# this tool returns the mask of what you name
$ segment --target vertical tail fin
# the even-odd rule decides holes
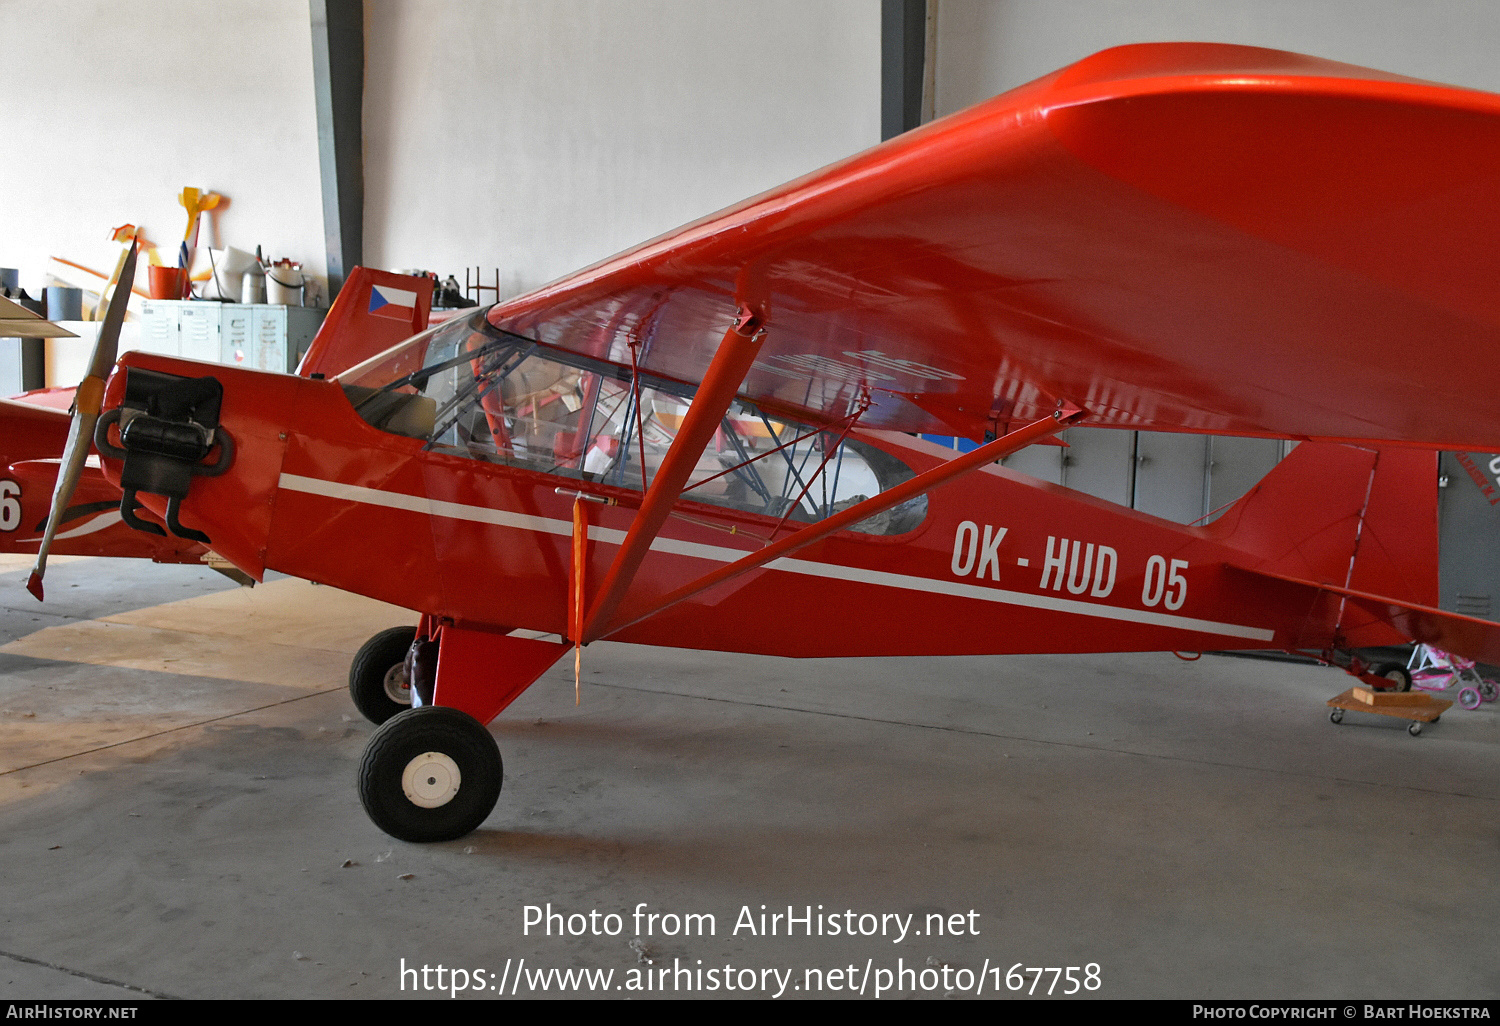
[[[1388,597],[1415,605],[1438,605],[1437,453],[1409,448],[1378,448],[1330,443],[1304,442],[1210,527],[1220,541],[1247,554],[1244,568]]]
[[[1500,663],[1500,624],[1438,609],[1436,483],[1437,453],[1403,448],[1365,449],[1353,446],[1304,443],[1213,527],[1223,541],[1246,554],[1241,566],[1251,572],[1314,588],[1324,596],[1309,612],[1312,644],[1353,648],[1418,641],[1477,660]],[[1361,476],[1364,480],[1365,498],[1359,498]]]
[[[432,279],[424,276],[405,275],[357,266],[349,276],[320,328],[298,366],[297,373],[305,377],[316,373],[331,377],[420,332],[427,326],[433,289]]]

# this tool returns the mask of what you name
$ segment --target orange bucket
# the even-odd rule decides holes
[[[149,294],[152,299],[174,300],[183,298],[186,275],[180,267],[153,265],[149,267]]]

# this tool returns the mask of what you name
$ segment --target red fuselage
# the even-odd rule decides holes
[[[1340,492],[1358,493],[1355,521],[1369,490],[1369,451],[1328,445],[1317,476],[1321,497],[1305,494],[1306,509],[1275,509],[1292,527],[1270,530],[1263,508],[1237,507],[1217,523],[1201,529],[1177,525],[991,466],[930,494],[925,518],[913,531],[889,537],[842,532],[616,632],[613,641],[795,656],[822,656],[1327,647],[1333,640],[1339,604],[1311,589],[1243,573],[1237,568],[1285,565],[1288,532],[1314,534],[1335,549],[1354,528]],[[212,374],[225,385],[221,424],[236,442],[235,464],[225,476],[198,480],[183,507],[182,523],[208,532],[215,550],[256,578],[268,567],[462,624],[566,634],[574,501],[558,487],[616,500],[619,505],[588,504],[587,580],[597,581],[609,566],[640,502],[640,492],[425,449],[422,440],[383,433],[360,419],[336,383],[129,353],[121,364],[192,377]],[[758,547],[776,523],[769,517],[682,500],[634,580],[625,607],[637,609]],[[942,451],[909,436],[869,431],[858,436],[920,471],[942,462]],[[1341,631],[1345,643],[1380,644],[1402,640],[1383,624],[1351,624],[1346,615]],[[104,407],[118,404],[123,374],[115,373]],[[1397,531],[1426,531],[1420,511]]]

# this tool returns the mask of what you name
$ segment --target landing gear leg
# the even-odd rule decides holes
[[[503,771],[499,748],[485,726],[570,649],[568,644],[510,637],[501,631],[469,628],[425,616],[421,629],[393,629],[371,639],[356,659],[356,668],[369,667],[361,676],[363,692],[380,711],[394,701],[384,693],[384,680],[396,655],[397,641],[404,640],[415,656],[404,664],[416,676],[412,686],[422,700],[419,706],[390,714],[370,738],[359,768],[359,795],[367,813],[377,826],[398,839],[416,842],[452,840],[476,829],[493,810],[501,789]],[[436,663],[429,693],[424,675],[433,670],[427,663]],[[360,703],[351,670],[351,691]]]
[[[1326,665],[1336,666],[1362,681],[1365,687],[1378,691],[1410,692],[1412,685],[1411,672],[1402,664],[1389,662],[1372,665],[1366,663],[1357,653],[1344,649],[1334,648],[1325,650],[1317,658]]]

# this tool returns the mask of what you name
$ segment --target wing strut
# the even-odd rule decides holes
[[[762,337],[760,319],[743,306],[734,325],[727,330],[671,445],[647,491],[617,555],[600,582],[600,590],[583,622],[579,640],[584,644],[593,641],[619,626],[609,623],[652,543],[666,520],[709,441],[713,437],[759,351]]]
[[[594,636],[593,640],[624,628],[658,613],[707,589],[801,549],[829,535],[925,493],[979,467],[992,463],[1043,438],[1054,435],[1086,416],[1085,409],[1058,409],[1049,416],[1018,429],[840,512],[797,531],[668,594],[646,610],[633,610]]]
[[[575,706],[581,704],[580,686],[581,666],[581,641],[586,589],[585,570],[588,527],[582,494],[575,497],[573,508],[572,563],[569,626],[569,640],[573,641],[575,649]]]

